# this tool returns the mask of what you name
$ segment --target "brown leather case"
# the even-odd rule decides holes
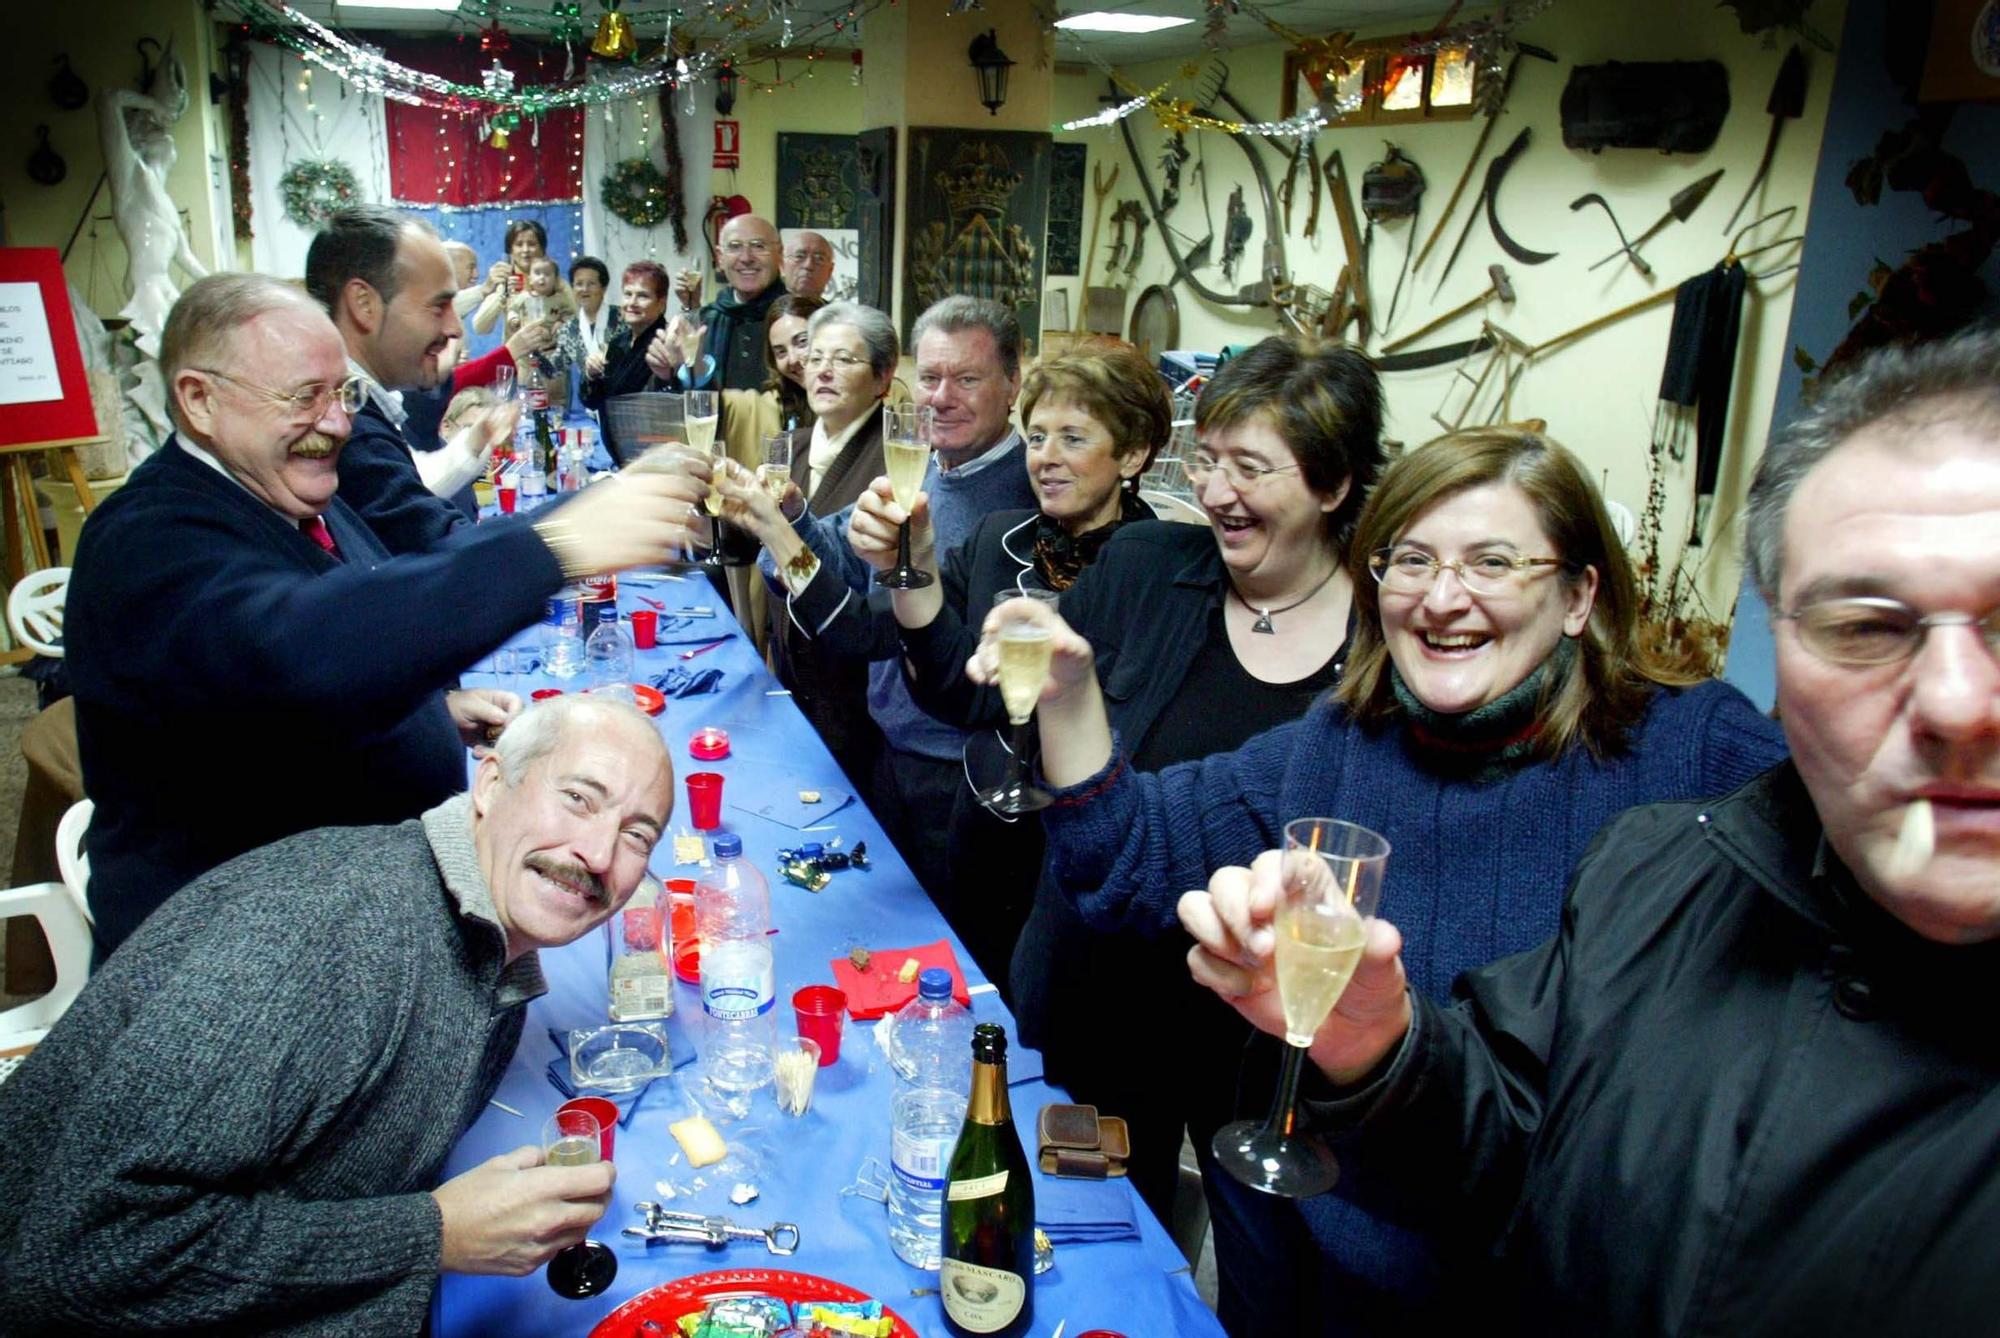
[[[1038,1119],[1039,1161],[1042,1172],[1064,1177],[1102,1179],[1126,1174],[1129,1155],[1129,1130],[1121,1117],[1101,1117],[1092,1105],[1054,1103],[1043,1108]]]

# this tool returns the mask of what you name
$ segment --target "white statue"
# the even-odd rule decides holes
[[[172,130],[188,105],[185,69],[169,42],[143,93],[121,88],[107,89],[98,98],[99,130],[106,176],[110,185],[114,222],[128,253],[127,284],[131,298],[119,314],[130,321],[139,346],[150,357],[158,357],[158,339],[179,290],[170,272],[174,261],[193,279],[208,273],[193,253],[167,182],[177,156]]]

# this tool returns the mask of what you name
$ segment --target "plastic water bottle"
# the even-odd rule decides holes
[[[892,1103],[892,1172],[888,1205],[891,1248],[908,1264],[931,1271],[940,1267],[942,1197],[950,1155],[964,1121],[971,1084],[970,1046],[974,1025],[970,1011],[953,998],[951,972],[933,967],[920,972],[918,995],[897,1013],[891,1055],[897,1090]]]
[[[714,861],[697,883],[695,894],[697,930],[702,942],[700,969],[705,1031],[704,1064],[709,1082],[722,1093],[748,1093],[772,1082],[775,1040],[775,976],[768,931],[770,927],[770,894],[766,878],[742,856],[741,837],[725,833],[714,838]]]
[[[550,598],[541,628],[541,661],[543,672],[557,678],[571,678],[582,672],[584,665],[584,643],[581,622],[581,601],[576,589],[566,588]]]
[[[621,690],[629,694],[636,652],[630,634],[614,614],[612,618],[601,620],[585,641],[585,660],[593,688],[614,695]]]

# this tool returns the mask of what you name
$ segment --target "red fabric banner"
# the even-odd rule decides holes
[[[537,146],[534,122],[526,117],[511,131],[508,149],[493,149],[479,131],[488,117],[488,104],[471,102],[462,111],[411,106],[391,100],[385,106],[392,198],[416,205],[473,206],[507,202],[573,201],[582,194],[583,110],[572,108],[546,113],[541,119]],[[459,40],[386,42],[386,58],[460,84],[481,86],[481,72],[492,67],[496,54],[482,51],[475,36]],[[562,50],[540,50],[518,40],[496,59],[515,74],[517,89],[560,82],[565,58]],[[588,57],[578,51],[578,69]]]

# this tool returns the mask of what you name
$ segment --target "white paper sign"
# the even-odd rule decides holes
[[[37,284],[29,282],[0,282],[0,406],[61,400],[62,391],[41,290]]]

